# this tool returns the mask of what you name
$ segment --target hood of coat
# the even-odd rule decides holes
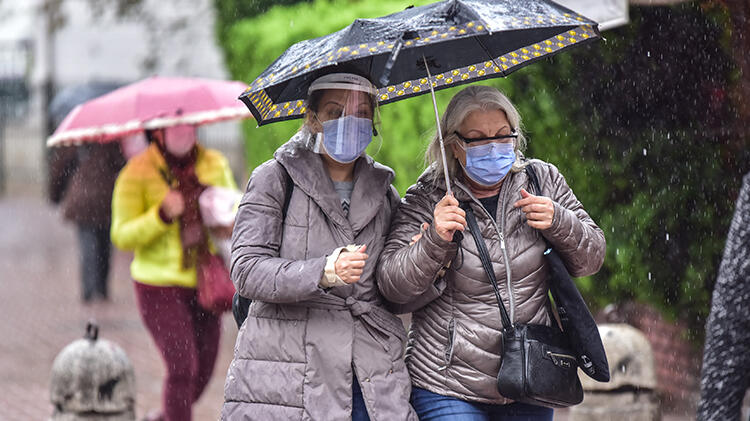
[[[338,194],[319,154],[312,151],[306,146],[312,134],[304,127],[274,153],[274,157],[285,169],[295,184],[295,188],[299,188],[320,207],[329,219],[342,226],[350,226],[355,233],[365,227],[380,210],[387,198],[387,194],[394,176],[393,170],[376,162],[369,155],[363,155],[355,161],[353,178],[354,182],[350,205],[349,218],[344,214]]]

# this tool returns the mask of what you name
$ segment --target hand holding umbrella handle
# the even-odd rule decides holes
[[[443,240],[457,242],[461,240],[455,237],[460,234],[466,228],[466,212],[460,206],[459,202],[451,195],[446,194],[435,206],[433,213],[433,223],[435,231]]]

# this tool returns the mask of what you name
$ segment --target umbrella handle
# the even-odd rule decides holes
[[[452,191],[448,172],[447,161],[444,142],[443,138],[438,109],[430,72],[426,60],[423,54],[423,59],[428,78],[432,101],[435,114],[437,130],[441,152],[442,162],[446,186],[446,194],[452,195]]]

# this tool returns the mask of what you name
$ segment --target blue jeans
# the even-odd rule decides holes
[[[365,404],[360,386],[356,376],[353,377],[352,394],[352,399],[353,403],[352,408],[352,421],[370,421]]]
[[[553,421],[553,409],[544,407],[515,402],[507,405],[495,405],[469,402],[458,399],[437,394],[417,387],[412,387],[411,402],[421,421]]]

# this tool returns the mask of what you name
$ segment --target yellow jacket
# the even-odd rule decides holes
[[[134,251],[134,259],[130,268],[133,279],[142,283],[158,286],[196,287],[196,267],[182,269],[182,249],[178,221],[167,224],[159,217],[159,207],[170,188],[159,171],[166,170],[166,164],[156,144],[151,144],[146,150],[131,159],[119,174],[113,191],[111,236],[112,242],[121,249]],[[233,188],[237,189],[227,160],[219,151],[199,147],[195,170],[201,184]]]

